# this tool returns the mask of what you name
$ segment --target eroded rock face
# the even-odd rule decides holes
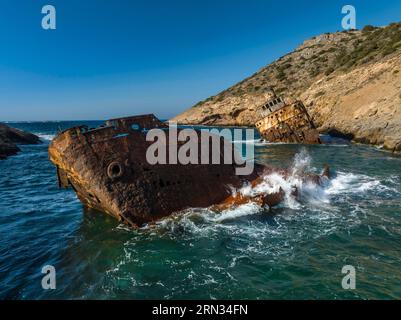
[[[20,150],[16,144],[37,144],[41,143],[40,139],[36,135],[19,130],[0,123],[0,160],[6,159],[8,157],[17,154]]]
[[[401,152],[401,73],[397,72],[401,67],[401,55],[382,62],[378,62],[367,67],[361,67],[344,74],[315,83],[301,96],[309,107],[309,111],[322,132],[334,132],[340,135],[347,136],[357,142],[382,146],[389,151]]]
[[[220,93],[201,102],[171,120],[181,124],[232,125],[253,126],[257,118],[257,106],[263,104],[269,91],[274,88],[278,94],[303,101],[319,131],[323,133],[332,132],[339,136],[352,138],[356,142],[378,145],[392,151],[401,152],[401,48],[398,44],[401,39],[401,23],[366,31],[341,32],[319,36],[305,42],[295,50],[260,70],[250,77]]]

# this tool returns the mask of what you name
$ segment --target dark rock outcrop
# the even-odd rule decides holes
[[[20,150],[17,144],[40,144],[41,142],[38,136],[8,126],[0,123],[0,160],[6,159],[9,156],[16,155]]]

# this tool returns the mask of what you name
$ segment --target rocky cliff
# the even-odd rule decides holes
[[[0,123],[0,160],[6,159],[9,155],[10,156],[17,154],[20,150],[17,144],[37,144],[41,143],[39,137],[30,133],[27,133]]]
[[[253,75],[230,88],[197,104],[172,120],[182,124],[229,125],[240,125],[253,126],[257,119],[256,108],[265,101],[272,87],[278,95],[303,100],[320,131],[347,136],[359,142],[380,145],[392,151],[401,151],[401,23],[393,23],[388,26],[379,28],[367,26],[362,30],[355,30],[324,34],[306,41],[294,51],[263,68]]]

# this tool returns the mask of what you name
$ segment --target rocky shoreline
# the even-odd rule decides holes
[[[22,131],[8,126],[4,124],[0,123],[0,160],[4,160],[10,156],[16,155],[17,153],[21,151],[17,144],[40,144],[41,142],[39,137],[33,134]]]
[[[393,23],[386,27],[377,28],[370,26],[360,30],[321,35],[308,40],[292,52],[263,68],[248,78],[216,95],[201,102],[171,120],[180,124],[198,125],[253,126],[258,120],[257,107],[266,102],[266,93],[273,88],[279,96],[303,101],[320,133],[327,133],[346,138],[355,142],[373,145],[398,154],[401,150],[401,23]]]

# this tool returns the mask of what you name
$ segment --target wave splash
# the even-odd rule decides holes
[[[52,141],[55,137],[57,135],[53,134],[39,133],[33,133],[36,135],[43,141],[41,142],[48,142]]]
[[[281,188],[286,192],[285,200],[275,209],[271,212],[257,204],[251,202],[219,212],[208,209],[195,208],[187,210],[174,216],[166,218],[161,221],[157,222],[155,226],[148,226],[144,228],[172,233],[182,231],[200,234],[212,233],[219,229],[236,229],[241,228],[245,231],[243,223],[247,224],[252,220],[252,216],[257,219],[261,217],[273,217],[278,221],[287,221],[293,219],[315,219],[328,222],[334,219],[351,219],[353,224],[361,222],[352,215],[353,209],[348,216],[342,215],[339,205],[349,196],[357,193],[376,192],[386,189],[382,182],[373,177],[346,172],[337,172],[331,180],[327,179],[320,185],[310,182],[306,182],[302,177],[303,172],[318,172],[312,165],[313,160],[305,149],[295,155],[287,177],[277,172],[263,177],[263,181],[254,187],[248,185],[232,192],[239,192],[247,196],[255,196],[259,194],[278,192]],[[258,227],[266,228],[266,224],[262,224]],[[293,192],[295,187],[297,191],[297,196]],[[323,230],[335,230],[331,227]],[[361,209],[356,207],[355,212]],[[279,215],[274,216],[275,212]],[[251,232],[255,232],[254,228]]]

